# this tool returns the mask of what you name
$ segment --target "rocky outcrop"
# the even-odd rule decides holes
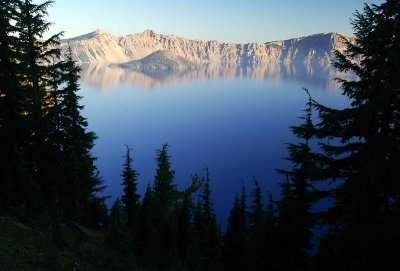
[[[121,37],[116,37],[99,29],[91,33],[71,39],[63,40],[61,44],[61,49],[66,50],[68,45],[71,47],[74,59],[80,63],[121,63],[141,59],[155,52],[162,50],[167,50],[196,63],[219,63],[225,65],[250,65],[266,63],[277,63],[281,62],[288,63],[294,62],[311,63],[317,63],[320,65],[329,65],[334,57],[333,51],[337,50],[341,51],[345,49],[344,40],[354,40],[337,33],[324,33],[281,41],[276,41],[264,43],[251,43],[245,44],[223,43],[216,41],[210,41],[194,40],[178,37],[174,35],[167,35],[159,34],[151,30],[147,30],[142,33],[134,34]]]

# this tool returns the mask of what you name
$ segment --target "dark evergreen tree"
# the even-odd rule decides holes
[[[352,22],[355,33],[355,44],[347,42],[347,51],[343,54],[338,53],[335,65],[339,70],[353,72],[358,76],[357,80],[339,80],[344,95],[350,99],[351,105],[344,109],[332,109],[316,103],[320,119],[317,134],[323,142],[323,150],[330,159],[327,164],[330,179],[337,179],[336,185],[333,189],[334,205],[326,215],[326,220],[329,225],[329,233],[322,239],[319,260],[324,263],[319,269],[330,270],[398,270],[400,265],[396,257],[400,252],[398,228],[400,228],[400,182],[400,150],[399,146],[400,130],[399,106],[400,96],[400,18],[400,2],[396,0],[388,0],[379,5],[365,5],[362,13],[357,11]]]
[[[123,169],[122,176],[123,180],[122,182],[124,194],[123,193],[122,201],[127,218],[128,228],[134,233],[137,228],[139,208],[140,208],[139,201],[140,197],[137,192],[137,179],[138,175],[137,171],[132,168],[132,164],[133,160],[131,157],[130,150],[128,146],[126,146],[126,154],[124,157],[125,160],[123,165]]]
[[[228,219],[228,223],[227,230],[225,238],[225,262],[226,270],[245,270],[247,262],[245,256],[247,254],[245,241],[245,229],[243,223],[244,217],[243,219],[242,200],[236,195],[234,202],[234,204]]]
[[[203,264],[205,260],[204,249],[204,224],[203,217],[202,204],[200,199],[198,199],[194,210],[193,217],[193,241],[191,247],[191,256],[189,264],[189,269],[197,271],[203,270]]]
[[[154,202],[155,206],[153,222],[157,227],[159,238],[159,244],[155,247],[158,251],[157,262],[160,267],[167,268],[177,256],[176,237],[176,219],[174,209],[177,199],[177,193],[173,181],[175,173],[171,168],[170,157],[168,154],[168,149],[169,145],[166,143],[158,150],[156,159],[157,163],[157,171],[155,177],[153,188],[154,194]]]
[[[123,270],[132,269],[134,265],[134,259],[131,247],[132,241],[132,237],[131,232],[127,226],[127,218],[123,207],[120,200],[117,198],[113,205],[111,210],[109,226],[106,237],[105,242],[105,246],[109,254],[113,255],[113,257],[109,257],[115,262],[111,264],[113,266],[113,270]]]
[[[57,206],[56,179],[57,173],[56,169],[58,154],[48,139],[48,135],[51,127],[48,117],[49,110],[52,103],[52,97],[49,95],[52,76],[55,72],[54,65],[49,65],[53,59],[60,57],[60,50],[55,47],[59,44],[59,38],[61,34],[57,34],[47,39],[43,39],[43,35],[48,29],[50,24],[45,19],[48,6],[52,4],[51,0],[38,5],[34,4],[29,0],[17,1],[17,11],[15,17],[15,27],[18,37],[18,42],[16,47],[18,68],[20,87],[19,92],[24,97],[23,101],[24,117],[28,126],[28,137],[24,139],[23,144],[27,158],[34,180],[40,187],[48,206],[54,211],[54,206]]]
[[[263,215],[263,230],[264,239],[261,240],[263,249],[262,253],[263,257],[262,263],[260,266],[264,269],[268,268],[270,270],[279,270],[279,253],[281,252],[276,249],[280,247],[280,241],[278,237],[278,220],[276,208],[276,203],[273,199],[272,193],[270,191],[268,194],[268,203],[265,211]]]
[[[240,200],[240,209],[241,227],[242,227],[244,232],[247,232],[247,224],[248,220],[247,207],[247,198],[245,186],[243,180],[242,182],[242,188]],[[247,236],[244,235],[245,242],[247,240]]]
[[[177,227],[178,231],[177,242],[179,255],[179,259],[182,265],[190,270],[199,270],[201,261],[202,263],[201,253],[199,253],[199,242],[196,229],[200,229],[202,222],[197,220],[201,217],[201,205],[195,207],[193,201],[193,195],[201,189],[203,185],[203,179],[196,174],[192,175],[192,182],[190,186],[182,192],[180,192],[180,201],[177,208]]]
[[[264,209],[262,201],[262,192],[257,180],[254,177],[254,183],[255,187],[250,196],[251,198],[251,205],[249,206],[248,219],[248,225],[249,223],[248,232],[248,244],[249,256],[248,265],[251,270],[264,270],[264,264],[265,258],[272,255],[264,255],[267,246],[272,244],[266,242],[266,228],[264,222]]]
[[[0,141],[2,149],[2,156],[6,155],[8,146],[14,146],[18,138],[17,130],[15,126],[17,126],[21,108],[19,108],[18,89],[18,75],[16,59],[16,48],[18,40],[14,35],[15,35],[16,30],[12,22],[15,20],[17,1],[0,0],[0,50],[0,102]],[[4,165],[1,162],[0,165]]]
[[[313,194],[312,182],[318,180],[317,175],[320,171],[317,165],[315,157],[319,156],[311,151],[310,142],[314,128],[312,121],[312,100],[309,95],[309,101],[305,110],[305,116],[301,118],[305,123],[291,128],[295,136],[303,141],[296,144],[288,144],[289,156],[287,159],[293,163],[293,170],[279,170],[279,172],[286,176],[286,181],[281,183],[282,193],[282,198],[279,202],[278,241],[279,241],[278,252],[278,265],[280,270],[308,270],[309,268],[312,233],[313,223],[311,211],[311,207],[315,200]],[[291,259],[289,262],[287,258]]]
[[[151,188],[150,183],[147,187],[141,206],[139,217],[139,222],[137,234],[137,241],[138,245],[137,252],[140,262],[144,265],[155,265],[157,262],[156,258],[157,258],[159,235],[157,230],[157,226],[154,222],[155,210],[154,193]]]
[[[45,199],[33,209],[44,211],[49,210],[54,217],[60,215],[79,220],[93,221],[95,216],[99,217],[99,210],[103,210],[102,217],[106,214],[103,200],[96,195],[102,191],[101,180],[98,176],[93,157],[90,152],[94,144],[95,134],[86,131],[88,121],[79,114],[83,107],[79,105],[78,86],[80,68],[73,62],[70,50],[66,56],[66,61],[59,61],[60,51],[57,47],[61,33],[55,35],[47,39],[43,37],[50,24],[45,19],[51,1],[47,1],[42,4],[35,4],[30,0],[18,1],[2,1],[0,10],[2,23],[0,29],[0,77],[0,143],[2,150],[0,157],[0,180],[1,192],[2,205],[6,207],[16,207],[24,209],[33,207],[31,197]],[[37,191],[32,194],[28,191]]]
[[[212,205],[210,182],[210,178],[208,168],[205,168],[206,176],[201,178],[202,180],[199,182],[203,184],[201,193],[200,193],[194,217],[194,228],[195,228],[197,256],[198,258],[197,265],[195,270],[217,270],[222,267],[221,256],[221,236],[218,225],[216,221],[216,217],[214,209]]]
[[[111,210],[110,217],[109,227],[107,236],[106,241],[107,245],[114,251],[118,251],[124,254],[130,254],[131,252],[130,240],[131,236],[129,229],[127,227],[127,218],[120,200],[121,199],[117,198],[114,203]]]
[[[95,205],[96,197],[94,194],[101,191],[101,180],[96,173],[97,170],[94,164],[95,159],[91,154],[91,150],[94,145],[94,141],[96,137],[94,133],[85,131],[88,125],[87,120],[80,114],[83,107],[79,103],[81,97],[77,95],[79,88],[80,69],[75,63],[72,58],[72,53],[70,48],[65,56],[66,60],[63,64],[61,79],[65,86],[57,91],[57,106],[55,106],[55,115],[59,118],[59,123],[55,126],[61,140],[61,147],[63,158],[62,165],[69,170],[67,174],[63,174],[65,183],[61,183],[60,192],[62,199],[63,207],[67,216],[78,219],[83,215],[83,210],[91,205]]]
[[[26,195],[18,195],[18,190],[14,185],[20,183],[18,175],[27,170],[16,167],[19,161],[24,164],[26,163],[19,160],[24,158],[19,149],[23,136],[21,136],[26,129],[21,114],[23,110],[19,94],[18,71],[18,67],[16,59],[16,50],[18,39],[15,35],[16,30],[13,22],[14,22],[17,11],[17,5],[18,1],[2,0],[0,3],[0,96],[0,196],[0,213],[9,211],[9,208],[17,202],[22,203]],[[21,177],[24,180],[29,178]]]
[[[157,163],[157,172],[155,178],[153,187],[154,193],[155,198],[158,203],[159,207],[163,209],[169,213],[174,204],[175,196],[176,198],[175,191],[175,185],[173,184],[173,180],[175,175],[175,171],[171,169],[170,158],[168,154],[168,147],[169,147],[168,143],[165,143],[160,150],[157,150],[157,155],[156,159]]]
[[[193,230],[191,222],[192,222],[192,209],[193,205],[192,198],[190,191],[184,190],[182,197],[182,201],[178,209],[177,232],[178,232],[177,237],[177,245],[178,249],[179,259],[184,266],[190,265],[190,259],[192,250],[193,238]]]

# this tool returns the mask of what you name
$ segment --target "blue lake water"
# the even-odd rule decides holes
[[[279,182],[284,179],[276,172],[276,168],[286,168],[291,165],[283,159],[287,154],[285,143],[295,141],[288,127],[298,123],[308,97],[302,88],[308,88],[314,99],[323,104],[335,107],[342,107],[349,102],[339,94],[338,87],[332,80],[337,75],[331,67],[312,67],[301,64],[295,65],[278,64],[261,67],[205,67],[198,71],[176,74],[162,74],[152,75],[103,66],[85,66],[82,74],[80,95],[85,106],[84,113],[89,122],[89,129],[95,132],[99,137],[93,152],[98,157],[97,164],[107,186],[106,194],[112,196],[111,201],[122,194],[121,174],[125,144],[133,149],[134,167],[139,173],[138,189],[142,194],[149,182],[153,182],[156,166],[155,160],[156,152],[164,143],[169,142],[172,167],[176,171],[175,182],[181,189],[190,184],[192,173],[203,175],[205,165],[209,167],[214,203],[219,221],[223,224],[231,208],[234,195],[240,192],[242,179],[249,192],[253,187],[253,177],[257,178],[264,192],[271,191],[275,196],[279,196]]]

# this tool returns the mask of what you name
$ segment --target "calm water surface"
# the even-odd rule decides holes
[[[99,138],[93,151],[98,158],[97,164],[107,186],[106,194],[112,196],[111,201],[122,194],[121,174],[125,144],[133,149],[134,167],[139,173],[138,189],[142,194],[149,182],[153,182],[156,167],[155,152],[164,143],[169,142],[172,167],[176,171],[175,182],[181,189],[189,184],[193,173],[203,174],[205,165],[209,166],[214,203],[220,222],[225,221],[233,202],[234,195],[240,191],[242,179],[250,192],[253,187],[253,177],[257,178],[264,192],[271,191],[274,195],[279,196],[279,183],[284,178],[276,173],[276,169],[288,167],[288,163],[283,159],[287,153],[285,143],[294,141],[289,126],[299,123],[297,117],[301,115],[307,100],[303,87],[308,88],[315,99],[324,104],[336,107],[343,107],[348,101],[339,94],[338,87],[331,79],[338,75],[329,67],[278,64],[259,67],[228,67],[208,66],[196,71],[177,74],[143,74],[127,70],[102,66],[86,66],[82,72],[81,89],[82,102],[85,106],[84,115],[88,118],[90,130],[95,131]]]

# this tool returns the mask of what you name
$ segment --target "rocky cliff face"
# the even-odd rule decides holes
[[[69,43],[72,49],[73,57],[80,63],[121,63],[141,59],[159,50],[168,50],[173,52],[177,55],[197,63],[220,63],[224,65],[252,65],[266,63],[276,63],[280,62],[289,63],[293,62],[312,63],[320,65],[329,65],[333,57],[333,50],[344,50],[343,39],[351,40],[353,39],[337,33],[325,33],[287,40],[262,43],[236,44],[213,41],[192,40],[169,35],[158,34],[151,30],[147,30],[142,33],[135,34],[122,37],[116,37],[99,29],[94,32],[74,38],[62,41],[61,48],[65,51]]]

